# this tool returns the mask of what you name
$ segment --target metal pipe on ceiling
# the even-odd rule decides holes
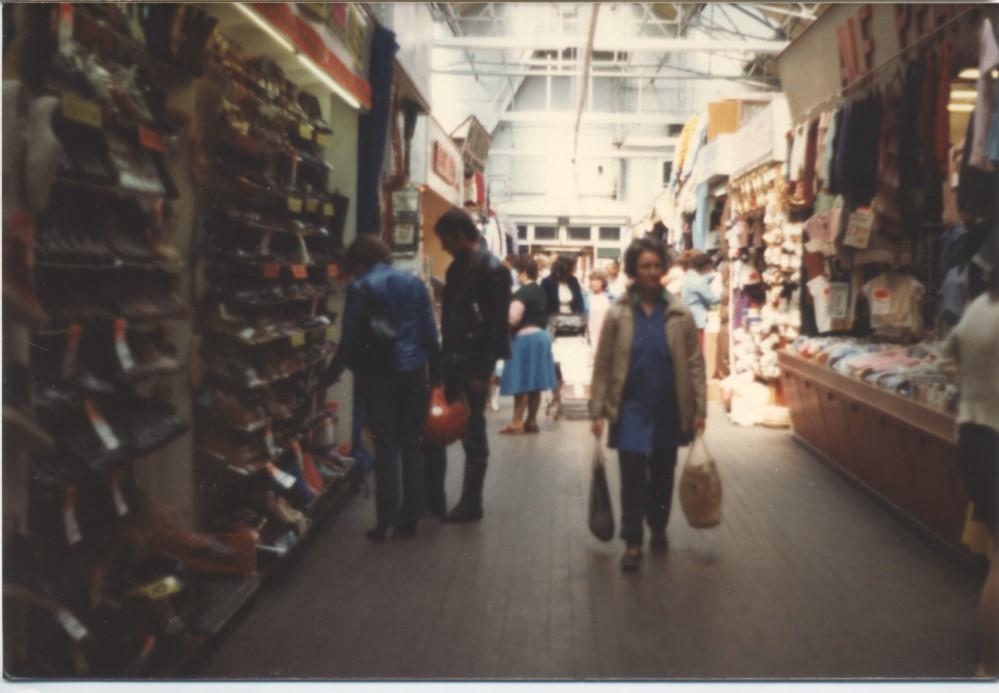
[[[642,37],[620,38],[605,38],[594,40],[592,50],[649,53],[692,52],[733,52],[779,54],[789,45],[788,41],[730,40],[713,40],[706,38],[646,38]],[[538,37],[505,36],[501,37],[447,37],[436,39],[433,44],[434,48],[453,50],[509,50],[513,49],[558,50],[574,47],[580,48],[584,45],[581,37],[542,36]]]

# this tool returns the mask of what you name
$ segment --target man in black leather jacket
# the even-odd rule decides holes
[[[499,359],[507,359],[510,354],[508,315],[511,292],[511,275],[488,250],[470,216],[462,210],[453,207],[436,222],[435,230],[444,248],[454,259],[447,271],[443,297],[442,320],[443,352],[446,394],[450,402],[464,394],[467,398],[470,411],[469,423],[462,441],[466,459],[461,499],[445,519],[452,522],[465,522],[482,519],[482,492],[489,452],[485,416],[489,380]]]

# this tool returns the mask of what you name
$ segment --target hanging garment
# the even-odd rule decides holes
[[[818,142],[819,120],[814,118],[805,128],[805,138],[803,144],[803,161],[802,170],[795,189],[794,199],[790,202],[798,206],[807,207],[813,203],[815,195],[815,170]]]
[[[836,133],[829,190],[835,194],[844,194],[846,190],[846,183],[849,173],[846,167],[847,156],[846,152],[849,135],[848,131],[851,119],[852,103],[846,103],[837,114]]]
[[[987,155],[986,147],[989,129],[996,100],[997,80],[992,78],[991,72],[999,66],[999,49],[990,19],[984,19],[980,33],[979,72],[976,106],[973,118],[975,133],[972,139],[970,165],[983,171],[990,172],[995,170]]]
[[[969,298],[968,265],[959,265],[951,268],[947,273],[939,291],[940,305],[940,319],[947,328],[952,327],[959,322]]]
[[[813,172],[816,194],[818,194],[825,189],[826,179],[826,173],[825,156],[827,148],[827,142],[828,134],[832,121],[833,113],[830,111],[825,111],[819,117],[817,135],[815,163]]]
[[[372,88],[372,106],[370,112],[360,116],[358,130],[358,151],[364,154],[358,157],[357,172],[357,230],[361,233],[377,233],[381,228],[381,175],[389,129],[391,105],[392,79],[395,56],[399,46],[395,39],[395,33],[376,24],[372,39],[370,55],[369,80]]]
[[[881,336],[892,338],[920,337],[923,332],[922,303],[925,287],[912,276],[889,271],[876,277],[863,286],[863,292],[869,303],[872,329]]]
[[[920,172],[921,144],[918,134],[918,121],[920,98],[925,71],[924,58],[920,55],[907,67],[901,107],[898,148],[899,156],[900,189],[909,193],[922,185],[922,177]]]
[[[988,219],[995,218],[996,212],[997,200],[995,192],[998,181],[996,171],[988,172],[970,164],[975,130],[976,119],[973,114],[968,123],[962,157],[958,190],[958,207],[960,211],[973,217],[981,219]]]
[[[826,133],[822,163],[822,179],[824,183],[825,189],[831,193],[834,193],[833,168],[836,146],[836,140],[842,119],[842,108],[838,108],[831,116],[829,126]]]

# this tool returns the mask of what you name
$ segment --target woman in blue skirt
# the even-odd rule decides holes
[[[538,266],[535,260],[529,256],[519,256],[514,263],[520,287],[511,299],[509,319],[511,328],[515,336],[510,359],[505,362],[502,377],[501,394],[505,396],[514,395],[514,409],[512,422],[499,431],[505,434],[538,433],[537,416],[541,400],[541,392],[555,388],[555,367],[552,352],[552,341],[547,329],[547,300],[544,290],[537,284]]]

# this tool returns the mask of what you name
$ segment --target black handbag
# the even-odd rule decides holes
[[[602,541],[610,541],[614,538],[615,523],[601,445],[597,440],[594,448],[589,499],[588,518],[588,525],[591,532],[596,538]]]

